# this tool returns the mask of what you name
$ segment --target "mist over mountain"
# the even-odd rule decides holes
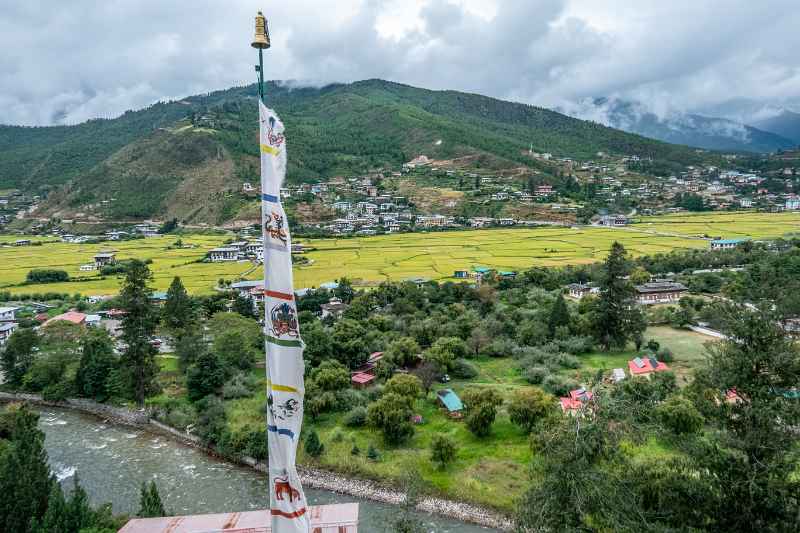
[[[797,144],[795,140],[774,129],[767,130],[727,118],[707,116],[701,114],[671,110],[656,113],[648,106],[640,102],[613,98],[596,98],[584,100],[570,106],[562,106],[559,110],[574,117],[598,122],[607,126],[667,142],[714,150],[760,152],[773,152],[780,149],[790,148]],[[778,129],[787,132],[793,132],[791,119],[786,126]]]

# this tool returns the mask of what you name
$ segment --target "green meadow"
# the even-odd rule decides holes
[[[551,266],[589,263],[603,259],[613,241],[621,241],[632,255],[652,254],[676,249],[705,248],[709,243],[702,236],[773,238],[800,233],[800,213],[726,213],[683,214],[644,218],[625,228],[579,227],[518,228],[399,234],[372,237],[311,239],[301,241],[313,249],[306,253],[309,263],[295,267],[295,287],[313,287],[346,276],[363,286],[418,277],[436,280],[452,279],[454,270],[482,266],[503,270],[523,270],[534,265]],[[52,239],[34,238],[45,243],[40,246],[17,247],[9,245],[20,236],[0,235],[0,269],[0,288],[16,293],[53,291],[95,295],[116,293],[122,278],[111,276],[101,280],[95,272],[80,272],[79,266],[89,262],[97,251],[115,250],[119,259],[135,258],[152,260],[153,286],[160,291],[166,289],[174,276],[179,276],[192,293],[210,293],[220,277],[230,280],[260,278],[260,267],[249,262],[199,263],[209,249],[222,245],[226,235],[183,235],[183,248],[172,247],[177,237],[173,236],[96,244],[75,244],[56,242]],[[77,281],[43,285],[21,285],[28,271],[35,268],[56,268],[65,270]]]

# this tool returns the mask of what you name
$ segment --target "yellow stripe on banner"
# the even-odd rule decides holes
[[[295,388],[290,386],[276,384],[269,382],[268,383],[268,387],[272,390],[286,392],[298,392],[298,389]]]
[[[260,144],[261,152],[264,153],[269,153],[269,154],[277,156],[279,154],[279,150],[277,148],[264,144]]]

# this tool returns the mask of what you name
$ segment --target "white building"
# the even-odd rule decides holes
[[[4,322],[0,324],[0,346],[4,345],[16,328],[17,330],[18,324],[15,322]]]
[[[16,319],[16,313],[19,309],[15,307],[0,307],[0,322],[15,321]]]
[[[234,261],[238,259],[238,251],[236,248],[226,247],[218,247],[220,248],[215,248],[209,251],[208,254],[209,259],[214,262],[229,261]]]

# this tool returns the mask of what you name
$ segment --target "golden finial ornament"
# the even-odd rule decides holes
[[[265,49],[270,48],[270,42],[266,19],[260,10],[255,18],[255,34],[251,46],[258,49]]]

